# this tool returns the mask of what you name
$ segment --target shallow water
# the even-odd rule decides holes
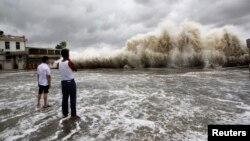
[[[159,141],[172,140],[207,140],[207,124],[250,124],[250,76],[247,69],[240,69],[234,68],[232,69],[197,70],[195,69],[153,69],[131,70],[119,70],[111,69],[87,70],[79,71],[76,75],[76,82],[78,87],[77,102],[77,111],[82,120],[75,122],[67,118],[62,120],[61,107],[60,78],[57,70],[53,70],[53,74],[52,87],[50,91],[48,99],[52,107],[46,109],[36,108],[37,93],[38,89],[36,81],[36,72],[32,71],[26,72],[0,72],[0,140],[63,140],[96,141],[117,140],[121,141],[128,140],[155,140]]]

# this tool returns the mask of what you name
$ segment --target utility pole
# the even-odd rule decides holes
[[[250,73],[250,39],[248,39],[246,40],[248,51],[249,49],[249,75]]]

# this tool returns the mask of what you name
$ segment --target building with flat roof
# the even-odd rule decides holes
[[[25,65],[27,53],[26,50],[26,46],[27,38],[26,40],[25,36],[16,36],[0,34],[0,70],[3,69],[7,70],[16,69],[25,69],[26,63]]]
[[[48,56],[49,58],[50,65],[51,64],[53,64],[56,60],[60,59],[61,55],[61,50],[57,49],[46,48],[32,47],[26,47],[27,53],[28,54],[27,57],[27,69],[36,69],[37,67],[41,62],[42,55],[43,56]]]
[[[26,36],[20,36],[4,35],[3,32],[0,35],[0,70],[27,69],[36,69],[37,67],[41,62],[41,57],[43,56],[47,56],[50,58],[50,62],[51,64],[55,61],[59,59],[60,59],[61,55],[60,54],[60,50],[56,49],[49,48],[33,47],[26,47],[27,38],[24,37]]]

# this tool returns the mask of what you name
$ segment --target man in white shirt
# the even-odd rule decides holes
[[[37,75],[39,91],[38,94],[38,99],[37,106],[40,106],[40,102],[41,96],[43,93],[44,100],[44,104],[43,108],[46,108],[50,106],[47,103],[47,95],[49,91],[49,89],[51,85],[51,71],[48,65],[49,61],[49,57],[45,56],[42,57],[42,62],[37,68]]]

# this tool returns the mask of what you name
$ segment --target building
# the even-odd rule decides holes
[[[46,48],[32,47],[26,47],[27,53],[28,54],[27,57],[27,69],[36,69],[37,67],[41,62],[41,57],[43,56],[47,56],[51,59],[49,59],[51,65],[52,64],[57,60],[60,59],[61,55],[61,50],[57,49]]]
[[[60,54],[60,50],[56,49],[47,48],[35,47],[26,47],[26,44],[27,40],[24,36],[20,36],[4,35],[4,34],[0,32],[0,70],[4,70],[23,69],[36,69],[37,67],[41,62],[41,57],[47,55],[50,59],[50,63],[53,64],[53,62],[59,59],[60,59],[61,55]]]
[[[26,40],[25,36],[16,36],[0,34],[0,70],[2,69],[6,70],[17,69],[25,69],[26,65],[26,59],[27,55],[26,48],[26,44],[27,38]]]

